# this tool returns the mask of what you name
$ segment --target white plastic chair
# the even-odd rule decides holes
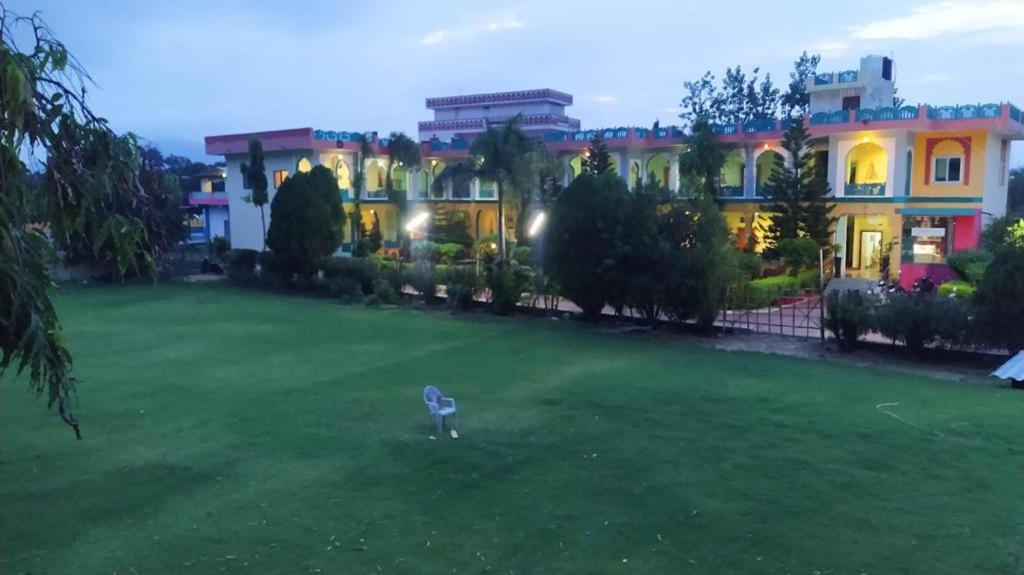
[[[434,386],[426,386],[423,391],[423,399],[426,404],[432,420],[436,422],[437,428],[437,432],[439,435],[443,433],[443,426],[445,417],[452,415],[454,420],[454,425],[450,425],[451,430],[457,430],[458,426],[458,419],[456,407],[454,398],[444,397],[440,390]]]

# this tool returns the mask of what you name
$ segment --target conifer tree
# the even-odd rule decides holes
[[[599,129],[594,136],[581,163],[583,170],[595,175],[599,175],[611,169],[612,165],[610,155]]]

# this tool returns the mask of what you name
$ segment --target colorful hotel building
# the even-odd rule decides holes
[[[925,273],[940,281],[951,276],[944,257],[952,252],[977,247],[984,224],[1005,212],[1011,141],[1024,139],[1024,112],[1009,103],[950,106],[893,106],[895,67],[888,57],[864,56],[857,70],[820,73],[807,81],[811,107],[806,118],[815,159],[826,163],[838,221],[834,230],[842,276],[878,278],[883,251],[891,255],[891,272],[907,285]],[[581,130],[580,121],[565,115],[573,96],[549,89],[431,98],[425,101],[435,118],[418,123],[423,158],[422,167],[394,166],[394,186],[405,189],[411,202],[443,202],[450,217],[466,218],[475,237],[497,232],[494,184],[478,181],[432,193],[430,184],[446,165],[466,158],[471,140],[489,126],[522,114],[521,126],[564,161],[566,185],[580,170],[581,154],[598,130]],[[302,128],[206,137],[207,154],[225,156],[232,246],[259,250],[262,233],[258,209],[247,202],[239,165],[247,160],[247,141],[258,136],[266,150],[266,167],[272,194],[288,174],[320,163],[335,172],[347,210],[353,210],[351,187],[352,164],[356,152],[351,131]],[[737,125],[718,125],[715,129],[729,154],[718,187],[725,214],[739,247],[758,242],[758,222],[765,220],[763,188],[772,170],[788,120],[760,120]],[[616,172],[632,187],[651,178],[679,193],[678,154],[685,148],[686,136],[677,126],[600,128],[611,152]],[[362,208],[365,223],[379,217],[387,249],[394,248],[399,226],[398,213],[384,193],[387,140],[369,133],[377,157],[366,160]],[[508,235],[513,238],[515,213],[508,209]]]

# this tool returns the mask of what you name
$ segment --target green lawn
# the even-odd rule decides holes
[[[988,384],[949,383],[900,373],[759,354],[708,350],[671,338],[630,338],[569,323],[345,307],[329,301],[239,291],[225,286],[72,288],[57,299],[80,378],[81,441],[18,382],[7,379],[0,388],[0,574],[302,573],[718,573],[949,574],[1020,573],[1024,518],[1024,393]],[[459,401],[463,438],[433,440],[421,393],[424,384],[436,384]],[[876,410],[884,402],[901,419]]]

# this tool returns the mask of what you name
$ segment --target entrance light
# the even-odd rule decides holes
[[[529,226],[528,231],[528,237],[534,237],[539,233],[543,226],[547,215],[543,212],[538,212],[534,217]]]
[[[417,214],[408,220],[405,227],[406,231],[412,232],[420,227],[425,224],[429,217],[429,213],[425,211]]]

